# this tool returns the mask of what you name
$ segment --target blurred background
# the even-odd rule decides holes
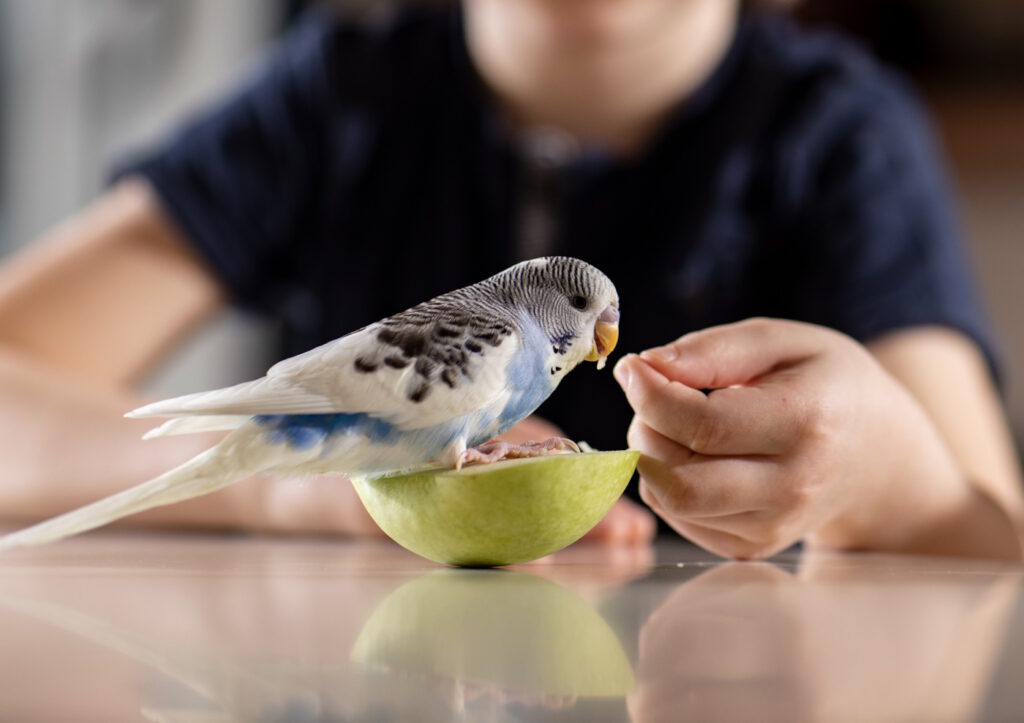
[[[10,253],[99,194],[110,163],[117,155],[156,139],[187,114],[239,81],[262,51],[311,1],[291,0],[0,0],[0,256]],[[1024,4],[1018,0],[817,0],[807,0],[793,11],[803,24],[842,28],[912,78],[932,113],[958,188],[964,226],[981,286],[1005,350],[1007,401],[1019,444],[1024,438],[1024,323],[1019,319],[1021,274],[1024,267]],[[263,373],[273,356],[273,330],[257,320],[228,311],[159,371],[149,385],[156,391],[170,394],[226,384]],[[354,13],[380,10],[381,2],[346,2]]]

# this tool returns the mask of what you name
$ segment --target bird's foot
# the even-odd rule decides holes
[[[536,457],[568,452],[577,453],[581,451],[578,445],[570,439],[559,437],[553,437],[543,441],[533,441],[517,444],[494,440],[466,450],[459,455],[455,463],[456,470],[467,464],[487,464],[508,459],[514,459]]]

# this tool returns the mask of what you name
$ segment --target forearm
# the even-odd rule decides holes
[[[894,451],[886,466],[897,473],[890,478],[890,487],[901,491],[895,495],[905,537],[898,544],[910,551],[1021,559],[1024,542],[1024,502],[1020,464],[997,392],[990,379],[984,358],[973,342],[958,332],[935,327],[900,331],[870,343],[867,348],[898,385],[899,391],[890,397],[887,409],[878,411],[901,420],[896,438],[886,440]]]
[[[218,282],[164,214],[156,197],[144,182],[123,182],[78,214],[3,261],[0,267],[0,344],[35,361],[98,384],[129,386],[138,379],[184,336],[219,309],[225,300]]]
[[[964,490],[960,503],[942,516],[937,516],[928,523],[918,525],[916,531],[899,550],[903,552],[957,556],[983,557],[1016,561],[1024,560],[1024,530],[1019,521],[1012,519],[1007,511],[977,486],[965,480],[961,480]]]
[[[127,182],[110,191],[76,216],[3,262],[0,273],[0,519],[12,521],[34,520],[75,507],[155,476],[214,443],[215,437],[179,437],[144,443],[140,438],[148,422],[124,420],[121,415],[145,401],[128,389],[175,342],[222,306],[222,292],[217,282],[161,210],[157,199],[143,182]],[[245,497],[233,489],[206,499],[150,512],[132,522],[224,526],[246,518],[247,505],[259,504],[259,497]]]
[[[1024,559],[1024,528],[999,505],[978,488],[962,479],[956,501],[941,510],[933,509],[926,514],[920,509],[886,515],[886,519],[897,525],[896,529],[883,529],[877,524],[859,529],[830,525],[811,535],[807,540],[811,545],[843,549],[868,550],[906,554],[919,554],[976,557],[1019,561]]]
[[[1009,500],[992,495],[988,490],[1009,488],[1016,483],[1013,470],[995,466],[987,470],[988,475],[1007,475],[1007,479],[972,479],[971,474],[947,445],[926,414],[910,396],[897,393],[889,402],[887,414],[900,421],[890,429],[888,439],[869,452],[878,464],[867,468],[877,470],[872,479],[860,479],[862,494],[849,510],[811,536],[811,542],[845,549],[865,549],[912,554],[928,554],[1020,560],[1024,557],[1024,533],[1018,508]]]
[[[0,457],[0,518],[6,522],[29,522],[68,510],[156,476],[209,446],[215,440],[208,436],[173,437],[144,443],[140,437],[152,423],[122,418],[124,413],[144,400],[127,391],[80,380],[31,362],[17,352],[0,346],[0,435],[5,450]],[[134,523],[213,526],[231,525],[244,511],[244,498],[234,491],[157,510],[135,519]]]

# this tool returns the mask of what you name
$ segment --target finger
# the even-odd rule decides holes
[[[802,511],[803,498],[799,489],[784,483],[774,462],[769,459],[711,458],[694,455],[681,462],[671,456],[679,453],[679,447],[635,420],[629,432],[630,446],[644,452],[638,464],[641,498],[659,514],[676,523],[693,524],[742,538],[759,550],[767,548],[776,551],[791,545],[814,524]]]
[[[720,530],[693,521],[677,521],[668,523],[688,540],[717,555],[728,558],[740,560],[751,560],[762,559],[772,553],[761,544],[732,533]]]
[[[651,512],[626,498],[620,498],[602,520],[584,536],[584,540],[616,545],[632,545],[650,543],[656,532],[656,522]]]
[[[697,453],[711,455],[780,454],[791,448],[798,438],[805,414],[801,396],[794,393],[787,394],[776,387],[759,388],[755,387],[718,390],[708,395],[677,381],[673,381],[636,355],[628,355],[620,360],[613,372],[622,387],[630,404],[643,422],[663,435]]]
[[[649,487],[646,491],[641,479],[640,493],[643,500],[650,506],[652,510],[677,532],[691,542],[719,556],[737,559],[754,559],[752,543],[737,535],[709,528],[694,522],[681,520],[668,513],[655,497],[650,494]]]
[[[789,548],[799,540],[783,538],[764,540],[751,537],[719,527],[719,520],[710,521],[706,520],[694,521],[680,521],[677,529],[682,535],[717,553],[741,560],[758,560],[770,557]],[[732,520],[736,518],[721,518]],[[757,513],[747,513],[752,515]]]
[[[645,488],[674,516],[691,518],[714,517],[764,509],[772,505],[773,497],[769,476],[771,461],[760,459],[706,457],[694,454],[635,419],[627,436],[630,448],[641,451],[642,455],[638,463],[638,471],[642,478],[641,491]]]
[[[712,518],[680,518],[666,510],[641,479],[640,495],[656,514],[686,539],[720,556],[745,560],[763,559],[784,550],[796,542],[796,538],[765,538],[750,533],[763,525],[763,512],[751,512]]]
[[[251,526],[268,531],[315,534],[340,534],[358,536],[383,536],[382,532],[367,512],[350,481],[344,475],[318,475],[300,479],[292,479],[271,477],[263,478],[264,490],[264,501],[259,519]]]
[[[739,384],[746,384],[779,367],[796,363],[820,352],[830,337],[839,335],[822,327],[804,323],[772,319],[749,319],[741,322],[714,327],[688,334],[666,345],[645,351],[640,355],[669,378],[698,389],[720,389]]]
[[[557,426],[540,417],[534,415],[525,419],[496,438],[514,444],[521,444],[532,441],[541,441],[555,437],[562,437],[566,435]]]

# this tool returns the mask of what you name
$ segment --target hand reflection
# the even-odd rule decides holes
[[[769,563],[735,563],[719,566],[680,586],[649,618],[640,632],[636,690],[627,699],[631,718],[637,722],[693,720],[823,721],[971,720],[977,713],[1020,581],[1013,573],[969,584],[961,577],[923,569],[920,559],[903,569],[889,557],[884,565],[845,564],[849,559],[810,555],[797,577]]]

